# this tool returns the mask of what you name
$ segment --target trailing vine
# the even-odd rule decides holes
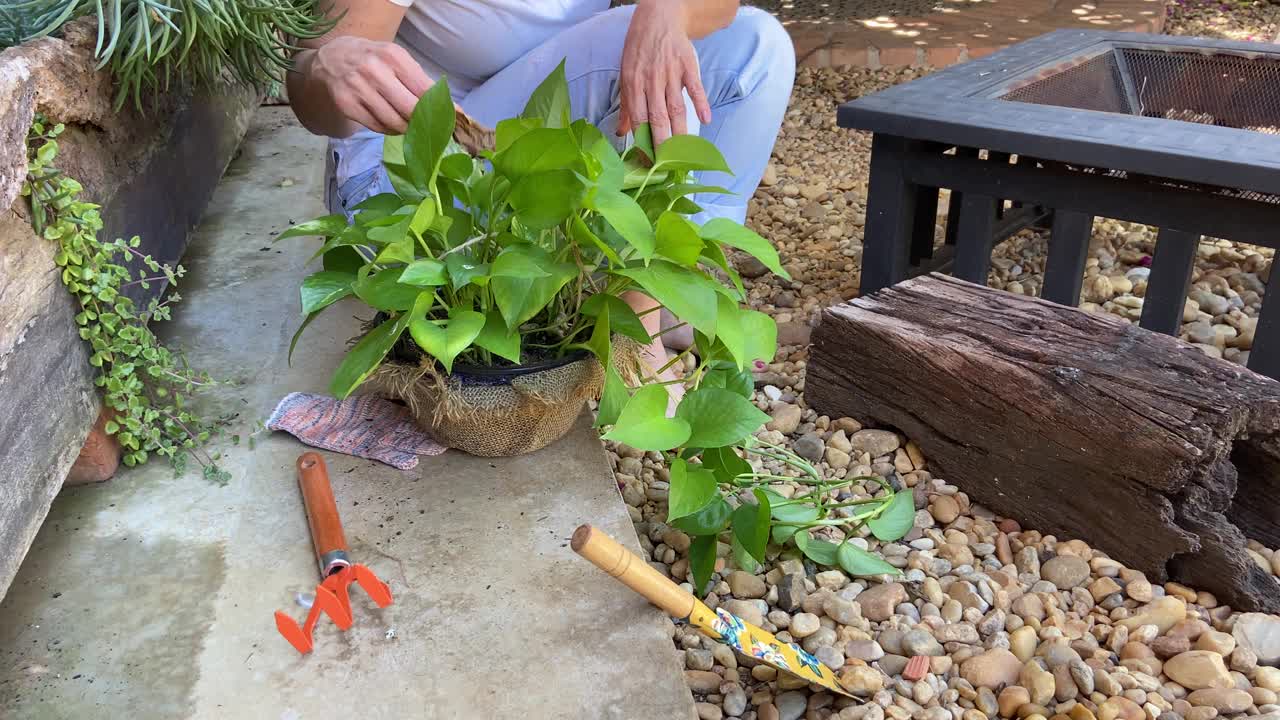
[[[193,414],[185,407],[191,395],[214,382],[205,374],[192,370],[182,355],[163,346],[148,326],[149,321],[170,319],[172,305],[181,299],[176,291],[150,301],[141,312],[125,291],[135,285],[147,290],[154,282],[173,286],[184,273],[182,266],[171,267],[139,251],[140,238],[104,242],[97,237],[103,226],[98,205],[79,199],[83,186],[53,166],[58,152],[57,138],[63,130],[63,124],[51,125],[38,115],[28,135],[29,167],[22,194],[30,199],[32,225],[39,235],[58,244],[54,262],[61,268],[61,281],[77,300],[80,310],[75,317],[80,337],[91,346],[90,364],[101,371],[95,381],[113,415],[104,429],[117,439],[123,450],[123,462],[130,467],[144,462],[153,454],[169,458],[178,472],[184,471],[191,456],[203,467],[204,478],[224,485],[231,476],[218,465],[218,458],[202,448],[216,428]],[[146,268],[136,277],[126,265],[132,259]]]

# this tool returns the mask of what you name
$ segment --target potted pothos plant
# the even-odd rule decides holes
[[[744,306],[745,289],[727,254],[731,248],[751,255],[777,275],[788,277],[771,243],[739,223],[719,217],[699,226],[688,218],[702,210],[690,196],[728,191],[696,183],[691,172],[730,171],[715,145],[697,136],[677,135],[655,147],[643,126],[621,154],[598,129],[583,120],[572,121],[563,64],[534,90],[520,116],[497,123],[493,148],[473,155],[455,141],[455,107],[443,78],[420,98],[404,135],[386,138],[383,161],[396,192],[374,196],[357,206],[353,220],[334,214],[299,224],[279,237],[320,236],[323,269],[305,278],[300,289],[304,319],[293,341],[320,312],[350,295],[367,305],[374,319],[338,367],[329,386],[334,395],[345,398],[363,384],[406,401],[418,419],[450,445],[478,454],[503,455],[535,450],[566,433],[589,395],[599,395],[597,423],[607,438],[668,456],[671,472],[669,521],[694,536],[690,565],[701,589],[712,570],[717,537],[728,529],[738,565],[763,562],[768,542],[791,544],[818,561],[864,575],[897,571],[852,543],[833,544],[809,534],[824,527],[868,524],[877,535],[902,537],[914,513],[909,492],[844,501],[831,499],[859,482],[853,479],[828,482],[795,454],[755,439],[768,417],[753,404],[752,362],[774,358],[777,328],[770,316]],[[696,366],[685,379],[688,390],[670,418],[668,388],[629,370],[628,349],[652,341],[636,312],[621,297],[631,290],[647,295],[693,329]],[[786,463],[799,477],[772,475],[752,467],[750,457]],[[770,487],[780,482],[803,483],[811,492],[787,499]]]
[[[344,215],[331,215],[299,224],[279,237],[322,235],[323,269],[305,278],[302,285],[303,329],[322,310],[352,294],[379,314],[377,324],[355,343],[331,379],[330,392],[343,398],[372,378],[377,390],[405,398],[448,444],[481,454],[511,454],[535,449],[567,432],[588,395],[602,392],[605,408],[619,408],[627,399],[625,364],[616,362],[618,349],[651,342],[639,317],[620,296],[631,290],[647,294],[714,344],[725,369],[741,370],[756,358],[772,358],[776,331],[768,315],[742,307],[742,283],[726,256],[727,248],[739,248],[783,275],[777,254],[766,240],[732,220],[715,219],[699,227],[687,218],[699,210],[689,196],[727,191],[691,181],[691,171],[730,170],[714,145],[698,136],[678,136],[654,148],[645,133],[623,154],[585,120],[572,121],[563,64],[535,90],[522,114],[496,125],[494,148],[474,157],[453,140],[456,112],[444,78],[421,97],[404,136],[387,137],[383,160],[395,190],[361,202],[350,225]]]

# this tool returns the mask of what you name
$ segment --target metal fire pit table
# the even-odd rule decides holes
[[[1201,235],[1280,248],[1280,86],[1280,46],[1132,33],[1058,31],[840,106],[839,126],[873,132],[861,283],[863,294],[896,283],[934,263],[934,236],[940,188],[951,189],[946,236],[956,276],[985,285],[993,244],[1030,225],[1051,230],[1042,296],[1059,303],[1078,304],[1093,219],[1096,215],[1160,227],[1140,321],[1148,329],[1171,334],[1178,330]],[[1250,369],[1280,379],[1280,301],[1269,299],[1279,293],[1266,293],[1249,361]]]

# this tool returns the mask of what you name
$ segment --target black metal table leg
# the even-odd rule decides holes
[[[1177,335],[1189,290],[1200,235],[1162,227],[1158,234],[1139,325],[1149,330],[1166,334]]]
[[[873,138],[864,237],[860,293],[864,295],[894,284],[906,278],[917,197],[917,187],[908,180],[905,170],[906,151],[919,144],[900,137],[877,134]]]
[[[966,192],[961,202],[957,234],[957,244],[954,276],[970,282],[986,285],[987,281],[991,252],[994,240],[997,200],[989,196]]]
[[[949,195],[948,212],[945,234],[945,245],[956,246],[959,224],[960,208],[963,200],[964,192],[953,189]],[[978,158],[979,154],[978,148],[962,147],[956,147],[956,157]]]
[[[1091,235],[1093,218],[1086,213],[1059,211],[1054,212],[1049,244],[1042,298],[1073,307],[1078,305]]]
[[[917,186],[916,193],[909,265],[916,266],[923,260],[932,258],[934,253],[934,243],[939,197],[938,187]]]
[[[1280,297],[1280,288],[1273,291],[1269,287],[1264,296],[1249,359],[1248,366],[1251,370],[1280,381],[1280,299],[1272,300],[1273,297]]]

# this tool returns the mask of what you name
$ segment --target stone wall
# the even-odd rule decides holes
[[[116,110],[109,76],[93,70],[91,26],[69,26],[64,39],[46,38],[0,52],[0,312],[0,598],[4,594],[99,412],[87,350],[76,331],[74,302],[61,283],[53,258],[54,244],[35,235],[30,226],[26,201],[19,195],[26,169],[26,135],[36,112],[68,126],[61,140],[57,166],[84,185],[86,198],[103,205],[104,233],[111,237],[142,236],[142,251],[168,263],[177,261],[224,168],[234,154],[258,100],[253,91],[233,87],[196,94],[176,90],[148,100],[142,111],[131,108]]]

